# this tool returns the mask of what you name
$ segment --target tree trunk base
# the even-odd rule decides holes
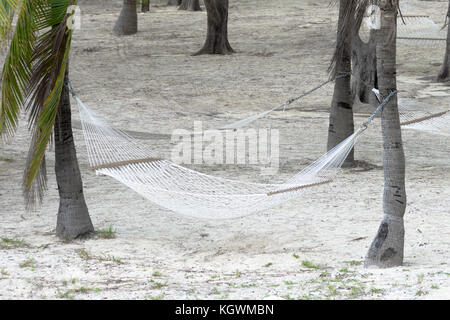
[[[209,45],[205,45],[202,49],[197,52],[193,54],[193,56],[197,56],[207,54],[213,54],[230,55],[236,52],[232,49],[232,48],[229,43],[218,46]]]
[[[199,0],[183,0],[181,4],[178,9],[178,10],[195,11],[202,11]]]
[[[450,66],[448,65],[444,65],[438,75],[436,81],[439,82],[446,82],[450,81]]]
[[[142,2],[141,7],[141,12],[145,13],[150,11],[150,0],[146,3]]]
[[[80,194],[73,195],[68,199],[60,198],[60,205],[57,218],[56,236],[65,240],[72,240],[76,238],[84,237],[94,233],[94,228],[91,220],[89,216],[88,210],[82,193]]]
[[[404,245],[404,222],[403,218],[385,216],[378,230],[377,234],[370,247],[366,257],[364,265],[365,267],[376,266],[382,268],[387,268],[399,266],[403,265]]]
[[[137,14],[136,1],[130,1],[124,1],[122,9],[113,30],[114,34],[118,36],[123,36],[135,34],[137,33],[138,26],[137,25]]]

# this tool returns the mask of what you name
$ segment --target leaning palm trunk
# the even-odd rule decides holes
[[[339,18],[338,27],[337,45],[342,47],[340,54],[338,54],[335,63],[335,73],[337,76],[345,74],[348,76],[337,78],[335,82],[334,91],[330,113],[327,148],[330,150],[340,143],[354,132],[353,112],[352,106],[351,83],[351,31],[351,25],[344,29],[344,17],[347,13],[351,0],[340,0]],[[352,150],[345,161],[344,166],[349,166],[353,164],[354,160],[354,151]]]
[[[68,75],[66,72],[65,86],[62,92],[57,115],[54,127],[55,151],[55,171],[58,187],[60,199],[57,221],[56,233],[58,237],[70,240],[85,235],[94,231],[94,228],[92,224],[84,197],[81,176],[76,154],[72,130],[71,117],[71,110],[69,94],[67,87]]]
[[[123,6],[118,19],[114,27],[114,33],[119,36],[124,35],[131,35],[137,33],[137,4],[136,0],[123,0]]]
[[[449,1],[449,6],[446,20],[448,24],[447,40],[445,56],[443,65],[438,75],[437,80],[442,82],[446,81],[450,81],[450,0]]]
[[[365,266],[391,267],[403,264],[404,242],[404,216],[406,204],[405,179],[405,161],[397,101],[395,96],[385,107],[382,114],[383,156],[383,161],[385,181],[383,200],[384,216],[377,234],[370,247],[365,260]],[[381,13],[381,29],[378,33],[377,42],[377,62],[379,89],[382,95],[386,96],[396,89],[396,35],[397,15],[396,0],[380,0]]]

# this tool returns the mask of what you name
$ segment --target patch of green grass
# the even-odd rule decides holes
[[[12,158],[0,157],[0,161],[7,162],[11,162],[14,160]]]
[[[19,264],[20,269],[21,268],[29,268],[33,270],[36,268],[36,263],[37,263],[35,259],[31,258],[30,258]]]
[[[432,285],[431,288],[434,289],[439,289],[439,286],[437,285]]]
[[[56,297],[60,299],[67,299],[72,300],[73,298],[72,291],[70,290],[64,291],[64,292],[58,289],[57,288],[57,292]]]
[[[373,287],[370,289],[370,293],[375,294],[381,294],[385,292],[385,290],[383,289]]]
[[[271,262],[268,263],[263,266],[265,267],[269,267],[273,265],[273,263]]]
[[[307,268],[314,269],[321,269],[321,266],[319,264],[315,264],[312,262],[308,260],[303,260],[301,263],[302,266]]]
[[[151,289],[160,289],[166,286],[167,286],[167,282],[160,282],[152,280],[150,280],[151,284],[152,282]]]
[[[237,278],[241,277],[242,273],[238,270],[236,270],[235,275]]]
[[[339,294],[339,293],[336,288],[336,287],[330,284],[328,284],[327,289],[328,287],[329,296],[338,296]]]
[[[350,292],[349,297],[354,299],[357,298],[363,294],[364,294],[364,289],[360,287],[356,286],[352,286],[348,289],[350,289]]]
[[[93,255],[87,250],[83,248],[84,249],[79,249],[77,252],[79,257],[83,260],[87,261],[93,259]]]
[[[362,264],[364,262],[360,261],[352,260],[347,260],[349,261],[345,261],[343,262],[351,266],[357,266]]]
[[[299,255],[298,255],[295,253],[294,252],[292,256],[296,259],[299,259],[300,258]]]
[[[247,288],[254,287],[258,286],[254,283],[250,283],[246,284],[241,284],[240,287],[242,288]]]
[[[338,272],[343,273],[355,273],[355,271],[351,270],[350,270],[347,268],[342,268],[338,270],[340,271]]]
[[[24,240],[20,239],[12,239],[4,237],[0,239],[0,249],[8,249],[25,248],[30,247],[30,244],[26,243]]]
[[[116,238],[116,231],[111,224],[108,228],[104,229],[98,229],[97,232],[98,237],[104,239],[112,239]]]
[[[149,296],[149,300],[163,300],[165,296],[165,295],[166,294],[162,293],[156,296]]]
[[[212,291],[213,294],[218,295],[220,294],[220,292],[215,286]]]
[[[420,284],[423,282],[425,275],[422,273],[418,275],[417,278],[417,283]]]
[[[109,256],[103,255],[105,256],[101,256],[97,257],[98,260],[104,262],[109,262],[107,261],[113,262],[117,264],[124,264],[124,263],[121,258],[120,258],[113,256]]]
[[[416,292],[416,296],[422,296],[427,294],[429,292],[422,290],[424,289],[420,289]]]
[[[161,277],[164,275],[160,272],[156,271],[152,273],[152,276],[155,277]]]
[[[292,285],[295,283],[293,281],[287,280],[283,282],[285,283],[283,284],[290,286],[288,285]]]
[[[9,276],[9,273],[3,266],[0,270],[0,274],[5,277]]]
[[[225,300],[229,298],[229,293],[227,293],[225,294],[218,298],[221,300]]]

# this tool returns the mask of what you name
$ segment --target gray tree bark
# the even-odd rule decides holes
[[[179,10],[198,11],[202,11],[199,0],[182,0],[180,7],[178,8]]]
[[[118,19],[115,25],[113,30],[115,34],[119,36],[137,34],[137,4],[136,0],[123,0],[123,6]]]
[[[383,206],[384,216],[376,236],[369,249],[365,259],[365,266],[392,267],[402,265],[404,253],[404,217],[406,205],[405,176],[405,162],[397,100],[395,95],[385,107],[382,113],[383,159],[384,173],[384,183]],[[397,88],[396,81],[396,39],[397,17],[397,0],[380,0],[381,14],[381,29],[377,35],[377,63],[379,87],[380,92],[384,98]]]
[[[210,54],[232,54],[234,51],[228,41],[228,14],[229,0],[203,0],[207,11],[207,35],[205,43],[202,49],[193,55]]]
[[[167,5],[168,6],[177,6],[181,5],[182,0],[168,0]]]
[[[141,0],[141,12],[149,12],[150,10],[150,0]]]
[[[330,150],[340,143],[354,132],[353,111],[352,106],[351,83],[351,40],[351,27],[346,35],[338,31],[338,36],[337,43],[344,43],[343,53],[336,62],[336,73],[338,76],[349,72],[349,75],[335,80],[334,91],[331,107],[329,121],[328,138],[327,149]],[[340,0],[340,4],[338,30],[342,29],[344,23],[343,19],[345,12],[346,2],[350,0]],[[354,162],[354,152],[353,148],[344,163],[344,167],[352,166]]]
[[[94,228],[90,218],[84,196],[81,176],[77,159],[72,130],[70,99],[68,89],[64,86],[59,105],[54,129],[55,149],[55,171],[60,200],[57,218],[56,235],[61,238],[69,240],[94,232]],[[66,73],[65,82],[67,86],[68,78],[68,73]]]
[[[444,62],[442,67],[438,75],[437,80],[437,81],[442,82],[450,81],[450,0],[449,1],[449,5],[447,15],[448,30],[447,37],[446,48]]]
[[[378,86],[377,80],[376,59],[376,30],[370,30],[370,37],[368,43],[362,41],[357,31],[353,32],[352,45],[352,67],[353,71],[352,78],[352,94],[353,102],[373,105],[375,108],[378,104],[378,101],[375,95],[373,94],[372,89]]]

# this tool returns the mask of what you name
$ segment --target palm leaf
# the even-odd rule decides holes
[[[20,109],[23,105],[24,97],[31,74],[31,67],[30,62],[36,38],[35,35],[37,28],[35,21],[36,12],[40,8],[34,5],[34,1],[27,1],[22,4],[18,17],[16,29],[11,40],[9,50],[4,63],[2,75],[2,96],[0,108],[0,136],[4,138],[11,137],[14,133],[17,126],[18,117]]]
[[[52,137],[67,68],[72,35],[72,31],[67,28],[67,21],[70,15],[67,11],[70,5],[76,5],[77,0],[0,0],[0,25],[2,29],[0,37],[6,38],[7,29],[12,27],[12,12],[18,10],[17,26],[13,32],[3,70],[2,81],[2,97],[0,109],[0,136],[4,138],[10,137],[14,134],[17,124],[19,112],[23,106],[28,113],[29,129],[33,132],[23,180],[23,190],[28,210],[32,209],[37,202],[41,202],[46,186],[45,152]]]
[[[31,58],[32,70],[27,93],[27,103],[25,108],[29,115],[29,127],[33,132],[23,180],[23,188],[27,209],[33,209],[37,203],[41,203],[46,185],[45,152],[52,136],[68,63],[71,41],[72,31],[67,28],[67,22],[68,18],[67,11],[68,6],[74,4],[76,1],[64,0],[49,0],[50,5],[40,12],[37,20],[40,29],[49,29],[39,36]]]
[[[0,0],[0,48],[7,43],[12,30],[13,30],[12,21],[13,23],[14,13],[19,9],[22,4],[23,0]]]

